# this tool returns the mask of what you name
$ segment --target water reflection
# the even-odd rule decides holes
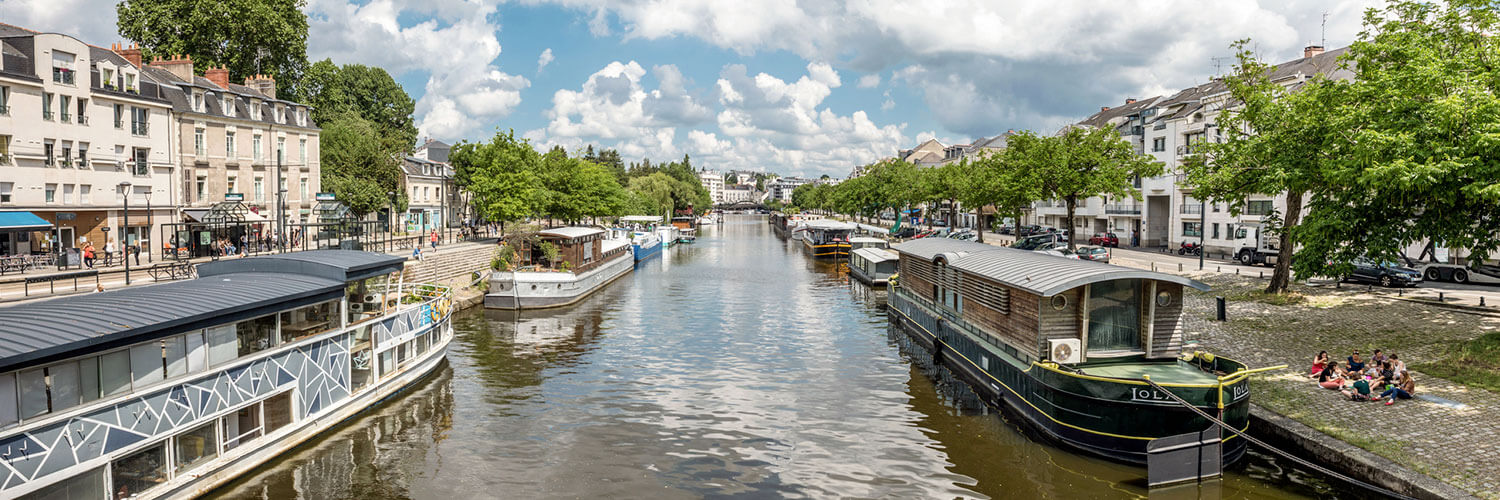
[[[885,291],[850,282],[841,263],[806,259],[799,242],[776,239],[762,218],[730,218],[724,226],[702,229],[696,244],[674,246],[599,293],[565,309],[524,312],[469,310],[457,314],[448,370],[217,494],[227,498],[407,498],[434,499],[520,497],[977,497],[1124,498],[1145,496],[1141,469],[1082,457],[1033,440],[1003,417],[965,399],[964,391],[901,352],[899,338],[886,336]],[[1165,494],[1198,498],[1294,498],[1319,492],[1319,484],[1254,456],[1225,479]]]

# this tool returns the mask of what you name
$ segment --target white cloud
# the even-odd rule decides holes
[[[349,3],[345,0],[310,0],[306,8],[309,15],[309,59],[332,58],[337,64],[358,63],[381,66],[394,75],[416,72],[428,74],[423,94],[416,104],[416,123],[424,135],[451,138],[460,137],[510,114],[521,101],[520,91],[531,84],[525,77],[504,72],[492,62],[502,53],[497,34],[500,27],[489,20],[497,13],[494,6],[476,2],[453,0],[373,0],[362,5]],[[398,19],[404,14],[433,16],[424,21],[404,26]]]
[[[538,56],[537,71],[539,73],[549,64],[555,60],[551,49],[547,48]]]
[[[884,100],[879,108],[884,111],[888,111],[894,108],[896,104],[894,100],[891,95],[891,92],[888,90],[883,93]]]
[[[873,88],[879,86],[882,77],[878,74],[869,74],[860,77],[857,83],[857,88]]]
[[[42,32],[53,32],[71,35],[86,43],[104,47],[123,40],[116,30],[116,0],[6,0],[0,2],[0,22]]]

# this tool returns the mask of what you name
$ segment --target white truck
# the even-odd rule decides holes
[[[1408,266],[1420,272],[1424,280],[1432,282],[1441,281],[1449,281],[1459,283],[1465,283],[1500,284],[1500,266],[1481,264],[1473,266],[1451,263],[1450,249],[1439,247],[1429,241],[1423,248],[1419,256],[1415,259],[1402,255]]]
[[[1279,254],[1279,236],[1269,232],[1261,222],[1241,222],[1236,229],[1235,237],[1239,244],[1235,259],[1243,265],[1275,265]]]

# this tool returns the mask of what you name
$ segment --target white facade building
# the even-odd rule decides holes
[[[790,203],[792,199],[792,193],[796,187],[807,184],[814,183],[814,180],[797,177],[783,177],[767,183],[766,188],[768,200],[777,200],[783,203]]]
[[[721,204],[725,203],[724,192],[725,185],[723,175],[715,171],[709,170],[704,170],[699,172],[700,183],[709,191],[713,204]]]

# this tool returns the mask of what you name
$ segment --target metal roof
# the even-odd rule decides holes
[[[250,272],[283,273],[315,276],[342,282],[372,277],[402,270],[406,259],[402,257],[379,253],[349,250],[318,250],[226,260],[201,264],[198,268],[198,274],[205,277],[225,274]]]
[[[570,227],[572,226],[549,229],[540,231],[536,234],[543,236],[554,236],[566,238],[576,238],[604,233],[604,229],[589,227]]]
[[[951,259],[948,263],[950,267],[972,274],[981,276],[1045,297],[1051,296],[1090,283],[1126,279],[1145,279],[1177,283],[1205,291],[1209,289],[1206,284],[1180,276],[1119,266],[1098,262],[1055,256],[1044,253],[1008,248],[995,248],[988,251],[971,253]]]
[[[936,237],[929,237],[913,240],[893,246],[891,249],[900,253],[915,256],[927,260],[932,260],[937,254],[952,252],[957,253],[976,252],[993,250],[997,247],[983,243]]]
[[[101,351],[192,330],[260,316],[289,308],[336,298],[342,295],[345,282],[320,277],[281,273],[238,273],[146,286],[130,287],[108,292],[82,294],[0,308],[0,371],[46,363],[88,353]]]
[[[663,217],[658,216],[630,215],[632,216],[624,216],[619,219],[623,222],[661,222]]]
[[[854,254],[857,254],[872,262],[882,262],[890,260],[896,260],[899,258],[897,254],[886,249],[874,248],[861,248],[853,251]]]
[[[823,219],[815,219],[804,222],[808,229],[833,230],[847,230],[852,231],[858,227],[853,224],[835,220]]]

